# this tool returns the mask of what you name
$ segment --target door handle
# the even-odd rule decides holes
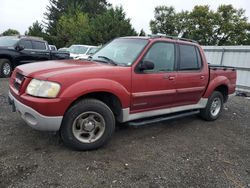
[[[164,79],[173,80],[175,79],[175,76],[167,76],[167,75],[163,77]]]
[[[36,54],[36,52],[31,52],[31,54]]]
[[[205,79],[205,76],[201,75],[203,76],[200,76],[201,81],[202,80]]]

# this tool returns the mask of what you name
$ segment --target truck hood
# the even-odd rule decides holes
[[[47,79],[52,77],[56,77],[65,75],[69,75],[73,76],[78,74],[76,73],[82,73],[80,74],[88,73],[88,74],[92,72],[106,71],[114,68],[115,66],[107,64],[89,61],[77,60],[54,60],[56,61],[51,61],[39,62],[22,65],[17,67],[17,71],[24,75],[24,76],[29,77],[40,79]]]

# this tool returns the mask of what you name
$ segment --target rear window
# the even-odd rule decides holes
[[[34,49],[41,50],[46,50],[46,46],[45,42],[37,41],[32,41],[33,47]]]
[[[200,55],[196,47],[195,46],[187,45],[180,44],[179,46],[180,52],[180,57],[179,70],[199,70],[201,67],[201,60]]]

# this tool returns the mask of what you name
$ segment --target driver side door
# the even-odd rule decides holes
[[[175,90],[176,74],[175,67],[176,63],[176,59],[175,54],[176,48],[174,43],[164,42],[157,42],[152,45],[146,53],[141,62],[148,61],[154,63],[154,69],[152,70],[139,71],[137,70],[132,73],[132,92],[131,113],[136,113],[142,111],[147,111],[167,108],[172,106],[176,98],[176,88]]]

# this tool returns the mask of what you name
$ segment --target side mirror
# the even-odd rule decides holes
[[[151,70],[154,69],[154,63],[150,61],[145,60],[143,61],[142,62],[139,68],[141,71],[147,70]]]
[[[26,48],[22,45],[16,44],[18,45],[14,48],[18,51],[21,51],[25,49]]]

